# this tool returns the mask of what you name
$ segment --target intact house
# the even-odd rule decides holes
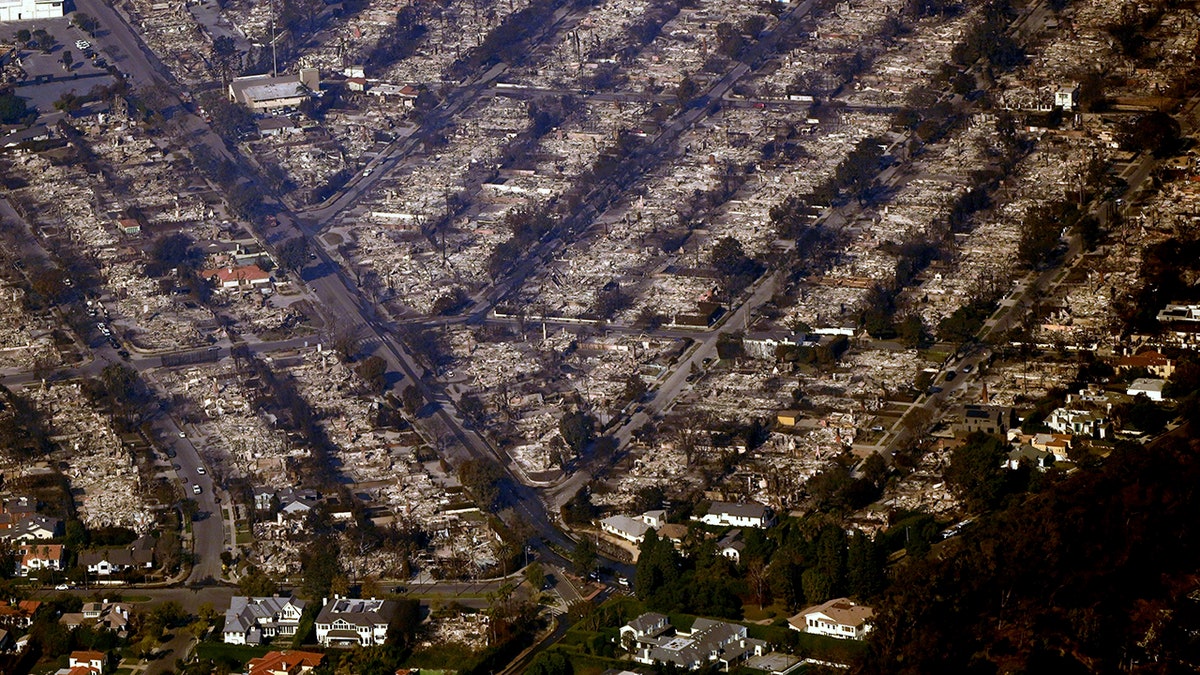
[[[217,287],[223,290],[227,290],[255,288],[267,288],[271,282],[271,275],[254,264],[241,266],[216,268],[202,271],[200,276],[207,280],[213,280]]]
[[[11,514],[3,514],[0,518],[0,539],[17,542],[23,542],[52,539],[63,534],[63,522],[59,519],[34,513],[20,515],[14,518]]]
[[[108,576],[130,570],[148,570],[153,568],[153,561],[154,539],[148,535],[144,535],[127,546],[80,552],[78,559],[79,564],[86,567],[88,573],[100,576]]]
[[[389,625],[396,613],[396,602],[385,600],[343,598],[337,596],[325,603],[315,621],[316,635],[318,643],[325,647],[364,646],[376,646],[385,644]]]
[[[727,526],[764,528],[770,528],[775,522],[775,517],[770,508],[756,503],[739,503],[713,502],[705,515],[698,518],[693,515],[693,519],[697,519],[706,524],[720,527]]]
[[[1002,436],[1015,425],[1015,415],[1012,407],[970,404],[963,407],[959,414],[959,418],[953,425],[954,434],[964,436],[976,432]]]
[[[223,641],[228,644],[251,645],[261,644],[264,638],[272,638],[278,635],[295,636],[306,602],[290,596],[255,597],[235,596],[231,600],[230,608],[226,611],[223,633]]]
[[[70,653],[67,672],[71,675],[78,673],[92,673],[99,674],[104,672],[107,660],[106,656],[103,652],[97,651],[76,651]]]
[[[1097,411],[1059,408],[1051,412],[1045,421],[1046,425],[1056,432],[1083,436],[1101,439],[1107,438],[1111,432],[1111,423],[1105,415]]]
[[[714,663],[724,671],[752,656],[761,656],[768,648],[764,641],[748,638],[746,626],[697,617],[689,632],[676,630],[665,615],[647,612],[620,628],[620,642],[623,648],[631,653],[635,661],[645,664],[670,663],[693,671]]]
[[[836,598],[821,604],[809,607],[789,619],[789,625],[797,631],[843,639],[862,640],[872,627],[870,622],[874,615],[872,608],[857,604],[846,598]]]
[[[84,603],[81,612],[73,613],[64,613],[60,618],[60,624],[68,628],[74,628],[80,626],[101,627],[112,631],[123,638],[127,634],[129,629],[130,605],[112,602],[105,600]]]
[[[28,628],[32,623],[35,614],[42,603],[34,600],[25,600],[17,601],[13,600],[5,604],[0,604],[0,625],[16,628]]]
[[[1146,351],[1130,356],[1124,357],[1117,362],[1116,369],[1118,374],[1128,370],[1144,370],[1160,378],[1169,379],[1175,372],[1175,362],[1170,358],[1156,351]]]
[[[321,663],[325,655],[313,652],[293,651],[271,651],[261,657],[252,659],[247,664],[247,675],[302,675],[311,671]]]
[[[59,571],[63,570],[64,554],[64,547],[59,544],[25,544],[17,549],[17,557],[16,572],[19,576],[26,577],[31,573],[40,570],[48,570]]]
[[[235,78],[229,85],[228,94],[230,101],[243,104],[255,113],[298,106],[302,102],[319,93],[320,87],[320,76],[317,68],[305,68],[293,75],[274,76],[263,74]]]
[[[745,543],[742,537],[742,531],[739,527],[731,530],[717,542],[716,547],[719,554],[737,564],[741,562],[741,556],[745,549]]]
[[[661,527],[666,521],[666,514],[664,510],[647,511],[646,513],[636,517],[621,515],[612,516],[601,520],[599,524],[603,531],[636,544],[640,544],[649,530]]]
[[[1165,381],[1161,379],[1149,378],[1138,378],[1133,381],[1127,389],[1126,393],[1130,396],[1144,395],[1151,400],[1156,401],[1162,401]]]

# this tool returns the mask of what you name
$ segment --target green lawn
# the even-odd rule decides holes
[[[250,660],[264,655],[273,650],[271,646],[234,645],[213,641],[204,641],[197,645],[196,654],[198,658],[220,662],[232,661],[239,665],[244,666]]]

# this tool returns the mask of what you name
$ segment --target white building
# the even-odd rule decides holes
[[[1147,396],[1151,401],[1163,401],[1163,389],[1165,385],[1165,381],[1161,379],[1149,378],[1137,378],[1129,386],[1126,393],[1131,396],[1136,396],[1140,394]]]
[[[720,527],[725,526],[767,528],[773,525],[775,521],[773,513],[768,507],[754,503],[735,503],[713,502],[708,512],[699,519],[706,524]]]
[[[753,656],[761,656],[766,650],[767,644],[760,640],[748,638],[746,626],[703,618],[696,618],[690,631],[677,631],[666,616],[647,612],[620,628],[620,643],[625,650],[631,653],[634,661],[648,665],[659,663],[672,663],[684,669],[695,670],[712,664],[725,671]]]
[[[1058,408],[1051,412],[1045,421],[1046,425],[1056,432],[1073,434],[1102,439],[1108,437],[1110,426],[1109,420],[1101,413],[1095,411]]]
[[[292,636],[296,633],[306,602],[292,597],[257,597],[233,596],[230,607],[226,612],[223,633],[223,642],[231,644],[261,644],[264,638],[271,638],[277,635]]]
[[[873,611],[870,607],[857,604],[846,598],[838,598],[805,609],[788,620],[791,628],[798,631],[842,639],[863,639],[872,627],[870,621],[873,617]]]
[[[274,77],[265,74],[235,78],[229,85],[228,94],[231,101],[244,104],[253,111],[258,112],[298,106],[302,102],[315,95],[319,95],[320,83],[319,71],[314,68],[300,69],[299,75],[287,75]]]
[[[336,596],[323,606],[315,621],[316,635],[318,643],[325,647],[366,646],[376,646],[385,644],[389,625],[396,612],[396,603],[386,600],[341,598]]]
[[[40,19],[58,18],[65,16],[64,4],[62,0],[0,0],[0,22],[25,21]]]
[[[603,531],[629,541],[635,544],[640,544],[648,531],[652,529],[656,530],[666,523],[666,512],[662,510],[647,511],[638,517],[630,517],[623,515],[611,516],[600,521],[600,526]]]

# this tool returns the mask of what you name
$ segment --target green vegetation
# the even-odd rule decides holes
[[[1193,532],[1196,520],[1185,515],[1200,509],[1200,495],[1194,488],[1200,478],[1200,460],[1194,451],[1197,431],[1191,427],[1146,446],[1119,445],[1101,467],[1084,468],[1065,478],[1052,479],[1043,490],[979,520],[974,528],[943,544],[939,554],[900,566],[895,583],[876,608],[878,619],[873,647],[859,674],[912,674],[934,672],[1115,672],[1118,664],[1144,664],[1133,672],[1172,672],[1167,664],[1190,663],[1198,614],[1187,594],[1194,586],[1191,576],[1200,564],[1200,542]]]

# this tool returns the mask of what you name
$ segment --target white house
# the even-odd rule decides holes
[[[846,598],[838,598],[805,609],[789,619],[789,624],[794,630],[842,639],[862,639],[873,628],[870,622],[874,615],[872,608],[857,604]]]
[[[0,22],[25,21],[37,19],[46,19],[63,17],[65,13],[63,0],[0,0]]]
[[[1073,434],[1102,439],[1108,436],[1110,425],[1109,421],[1104,414],[1094,411],[1059,408],[1051,412],[1045,421],[1046,425],[1056,432]]]
[[[705,524],[716,526],[727,526],[765,528],[771,527],[775,523],[774,515],[768,507],[754,503],[736,503],[714,502],[704,516],[699,518]]]
[[[735,563],[740,563],[742,554],[745,549],[745,544],[742,538],[742,531],[739,527],[730,531],[716,543],[718,553],[722,556],[731,560]]]
[[[81,552],[78,557],[78,563],[86,568],[91,575],[106,576],[133,569],[153,569],[155,540],[148,535],[144,535],[127,546]]]
[[[1163,389],[1165,385],[1165,380],[1152,378],[1137,378],[1129,386],[1126,393],[1131,396],[1142,394],[1154,401],[1163,401]]]
[[[337,596],[325,603],[315,621],[316,635],[318,643],[325,647],[366,646],[376,646],[385,644],[389,624],[396,612],[396,603],[387,600],[343,598]]]
[[[225,623],[223,631],[223,642],[230,644],[261,644],[264,638],[271,638],[278,635],[294,636],[307,602],[288,596],[257,597],[233,596],[230,607],[225,614]]]
[[[73,674],[79,672],[74,669],[84,669],[89,673],[99,674],[104,672],[106,658],[104,652],[94,651],[76,651],[70,653],[69,658],[68,666],[70,670],[68,672]]]
[[[657,530],[666,524],[666,510],[652,510],[635,517],[621,515],[611,516],[598,522],[603,531],[636,544],[640,544],[648,531],[652,529]]]
[[[752,656],[761,656],[766,650],[766,642],[747,637],[746,626],[697,617],[690,631],[677,631],[671,625],[667,617],[656,613],[645,613],[619,629],[622,648],[631,653],[634,660],[642,664],[671,663],[684,668],[694,670],[714,663],[724,671]]]
[[[16,571],[18,575],[24,577],[35,571],[45,569],[59,571],[63,569],[64,550],[61,544],[27,544],[17,549],[17,567]]]
[[[605,518],[600,521],[600,526],[603,531],[637,544],[644,540],[647,531],[651,529],[649,525],[641,520],[622,515],[617,515]]]
[[[0,529],[0,539],[22,542],[51,539],[62,534],[63,530],[63,524],[61,520],[36,513],[22,516],[5,529]]]

